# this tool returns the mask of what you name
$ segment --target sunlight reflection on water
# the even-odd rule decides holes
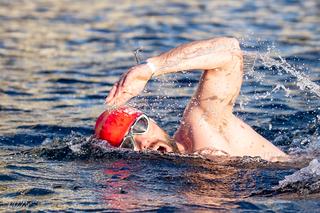
[[[239,209],[278,210],[290,203],[292,211],[302,206],[317,209],[318,204],[311,199],[299,202],[289,199],[288,203],[266,198],[261,204],[256,198],[244,199],[255,190],[269,189],[278,184],[284,177],[307,165],[310,159],[288,165],[269,165],[251,160],[244,166],[246,159],[232,162],[222,160],[208,161],[201,158],[160,156],[146,153],[123,153],[118,150],[110,150],[99,159],[91,159],[94,154],[82,155],[69,159],[70,149],[53,147],[43,155],[20,156],[8,155],[13,150],[33,147],[38,149],[40,144],[50,144],[56,139],[62,147],[74,140],[87,141],[90,135],[96,118],[104,108],[104,98],[112,85],[123,72],[136,63],[132,51],[140,47],[144,58],[157,54],[185,42],[217,36],[230,36],[237,37],[246,53],[254,54],[259,53],[272,63],[279,56],[283,57],[294,69],[303,72],[310,81],[320,84],[319,52],[320,36],[317,30],[319,23],[319,4],[317,0],[301,1],[194,1],[117,1],[92,1],[78,0],[50,1],[2,0],[0,6],[0,140],[3,149],[1,153],[0,176],[1,199],[0,207],[5,209],[58,210],[124,210],[128,209],[169,211],[173,210],[216,210]],[[273,66],[265,66],[260,62],[253,64],[249,57],[243,88],[236,106],[236,113],[274,143],[293,153],[301,153],[312,158],[318,156],[319,130],[319,98],[309,90],[300,88],[294,75]],[[152,80],[143,94],[131,103],[144,110],[171,134],[176,130],[183,110],[197,83],[200,73],[194,73],[170,75]],[[79,140],[74,133],[84,135]],[[49,153],[56,157],[48,157]]]

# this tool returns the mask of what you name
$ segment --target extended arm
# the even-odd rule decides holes
[[[211,39],[187,43],[179,46],[158,56],[147,59],[148,64],[138,65],[129,69],[112,88],[105,102],[110,105],[120,105],[124,103],[141,92],[144,88],[149,79],[153,76],[156,76],[168,73],[191,70],[200,70],[198,69],[207,70],[223,70],[229,66],[229,62],[233,60],[234,57],[241,54],[239,45],[237,40],[232,38],[218,38],[214,39]]]
[[[212,70],[223,67],[232,60],[234,56],[240,54],[240,49],[239,44],[237,40],[233,38],[217,38],[205,40],[196,41],[181,45],[169,51],[147,60],[154,65],[156,69],[154,74],[155,76],[164,74],[168,73],[191,70]]]

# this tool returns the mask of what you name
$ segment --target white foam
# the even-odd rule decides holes
[[[286,186],[301,182],[306,183],[309,185],[313,182],[314,182],[315,177],[317,180],[320,179],[320,164],[318,160],[319,159],[313,159],[309,164],[308,166],[297,171],[291,175],[286,176],[284,180],[280,181],[279,180],[279,184],[277,188],[285,188]],[[307,184],[302,184],[305,185]]]

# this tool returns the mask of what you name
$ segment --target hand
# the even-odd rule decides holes
[[[125,73],[122,75],[119,81],[115,83],[105,101],[106,104],[115,106],[119,106],[125,103],[132,98],[138,95],[144,88],[148,81],[152,76],[153,74],[151,69],[145,64],[141,64],[143,65],[138,65],[131,68]]]

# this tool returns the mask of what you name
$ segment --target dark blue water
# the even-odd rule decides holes
[[[278,212],[315,211],[319,209],[320,175],[319,150],[320,134],[320,103],[319,99],[320,65],[319,3],[315,0],[301,1],[185,1],[109,1],[19,1],[1,0],[0,6],[0,209],[8,211],[30,210],[35,211],[155,211],[163,212],[182,211],[273,211]],[[144,58],[158,54],[185,42],[217,36],[232,36],[238,38],[245,53],[245,74],[243,87],[234,112],[276,145],[294,157],[291,163],[269,163],[257,158],[228,158],[194,155],[164,155],[152,152],[135,152],[110,148],[103,143],[92,138],[95,119],[104,109],[104,99],[113,84],[123,72],[136,63],[132,52],[139,47],[143,50],[140,56]],[[132,105],[142,109],[172,135],[178,126],[184,108],[196,87],[200,72],[169,75],[152,80],[143,94],[131,101]]]

